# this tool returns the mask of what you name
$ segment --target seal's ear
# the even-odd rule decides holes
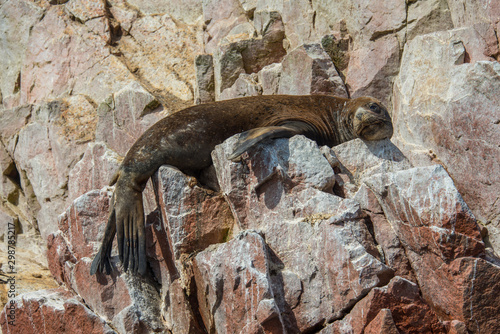
[[[267,139],[278,138],[289,138],[298,134],[304,134],[309,131],[309,127],[306,123],[298,122],[290,122],[280,126],[272,126],[256,128],[243,132],[238,140],[232,153],[228,157],[229,160],[236,162],[240,156],[240,155],[258,143]]]

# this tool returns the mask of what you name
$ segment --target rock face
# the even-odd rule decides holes
[[[495,1],[447,0],[418,1],[232,0],[145,1],[129,0],[0,0],[0,226],[2,282],[9,277],[9,250],[16,245],[16,297],[8,296],[12,282],[1,286],[2,333],[48,332],[137,333],[301,333],[490,333],[499,328],[500,220],[500,145],[498,131],[500,116],[500,7]],[[392,141],[368,142],[356,140],[328,149],[300,136],[267,142],[244,154],[237,164],[226,159],[238,137],[230,138],[212,152],[214,166],[197,181],[171,166],[162,166],[144,191],[150,271],[145,278],[122,274],[117,256],[112,258],[117,268],[111,276],[89,277],[89,265],[103,235],[112,188],[106,186],[130,147],[143,132],[162,117],[196,103],[265,94],[332,94],[345,97],[370,95],[382,100],[391,112],[395,129]],[[16,327],[8,322],[10,314],[16,313]]]

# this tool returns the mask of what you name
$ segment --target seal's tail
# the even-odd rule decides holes
[[[104,273],[104,269],[106,274],[107,275],[111,274],[112,270],[111,257],[111,253],[113,241],[116,233],[116,217],[114,207],[112,207],[111,210],[106,227],[103,240],[99,251],[96,255],[91,265],[90,271],[90,275],[93,275],[97,272]],[[114,203],[114,194],[111,202]]]

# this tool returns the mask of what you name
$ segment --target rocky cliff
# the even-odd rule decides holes
[[[0,223],[2,278],[2,305],[6,305],[0,317],[2,333],[455,333],[492,333],[500,327],[500,259],[500,62],[500,4],[485,0],[348,1],[296,0],[161,0],[0,0]],[[302,136],[265,143],[246,153],[240,163],[226,160],[237,138],[230,138],[214,150],[213,191],[172,167],[162,166],[145,191],[150,270],[146,278],[123,274],[115,256],[116,272],[110,276],[89,276],[89,265],[102,237],[112,188],[106,185],[133,141],[156,121],[191,104],[261,94],[333,94],[346,97],[370,95],[381,99],[391,111],[396,133],[391,140],[372,143],[355,140],[332,148],[319,146]]]

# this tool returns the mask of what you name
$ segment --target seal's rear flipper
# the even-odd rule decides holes
[[[115,211],[116,210],[112,209],[107,223],[102,244],[91,265],[90,271],[90,275],[94,275],[96,272],[105,273],[110,276],[113,268],[111,262],[111,253],[113,240],[115,236],[116,232]]]
[[[243,132],[238,140],[232,153],[227,158],[233,162],[238,160],[239,156],[256,144],[267,139],[278,138],[289,138],[298,134],[305,134],[311,131],[311,126],[306,123],[297,121],[293,121],[279,126],[272,126],[256,128]]]

